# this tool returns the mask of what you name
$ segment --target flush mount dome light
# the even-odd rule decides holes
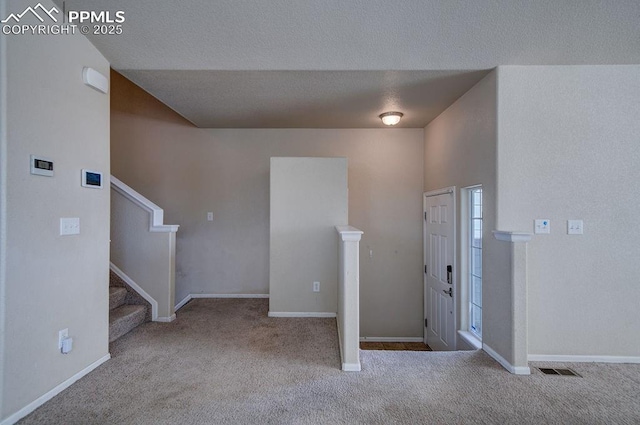
[[[385,125],[392,126],[398,124],[403,116],[403,113],[399,112],[391,111],[393,112],[387,112],[380,115],[379,116],[379,117]]]

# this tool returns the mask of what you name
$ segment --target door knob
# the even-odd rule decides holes
[[[447,289],[449,290],[443,290],[444,293],[450,295],[448,296],[453,297],[452,292],[452,288]]]

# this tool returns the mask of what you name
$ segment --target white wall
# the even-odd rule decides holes
[[[347,158],[282,158],[271,158],[270,175],[270,235],[269,256],[270,260],[269,275],[269,313],[294,312],[316,312],[337,313],[338,246],[335,233],[335,225],[348,225]],[[315,281],[320,282],[320,292],[312,292],[312,286]]]
[[[5,310],[6,298],[5,294],[6,286],[6,252],[7,246],[6,223],[7,207],[6,203],[7,155],[7,100],[6,96],[7,88],[7,70],[6,37],[0,37],[0,418],[4,417],[4,366],[5,336]],[[0,2],[0,16],[6,16],[6,1]]]
[[[2,396],[2,418],[8,417],[93,363],[108,356],[109,190],[86,189],[80,186],[81,167],[109,173],[109,97],[85,86],[82,81],[82,66],[90,66],[108,76],[109,64],[83,36],[2,36],[7,51],[1,62],[6,69],[6,83],[2,95],[7,108],[6,137],[3,141],[3,167],[2,192],[6,198],[6,210],[1,211],[7,227],[2,229],[8,250],[2,250],[5,278],[2,282],[4,334]],[[44,155],[54,160],[54,178],[29,175],[29,154]],[[59,236],[59,217],[80,217],[81,234],[76,236]],[[63,356],[58,349],[58,331],[66,327],[74,340],[74,350]],[[9,0],[5,12],[18,12],[33,4],[28,1]],[[50,1],[43,1],[45,8],[54,6]]]
[[[157,302],[157,318],[163,321],[170,320],[174,314],[175,300],[175,232],[166,231],[162,232],[149,232],[150,216],[148,211],[144,209],[116,190],[111,188],[111,230],[110,261],[129,277]]]
[[[466,287],[462,286],[466,255],[460,243],[460,233],[463,228],[461,208],[466,204],[461,197],[461,188],[482,184],[483,191],[483,342],[508,360],[511,360],[511,348],[509,270],[505,255],[508,246],[501,246],[491,233],[496,227],[496,143],[497,99],[496,72],[493,71],[440,115],[425,128],[425,156],[424,189],[429,191],[456,185],[457,200],[456,223],[458,231],[456,256],[458,260],[455,271],[457,284],[457,308],[459,328],[467,326],[461,313],[467,309]],[[461,348],[469,348],[464,342],[458,339]]]
[[[119,74],[114,73],[112,91],[112,174],[165,209],[165,222],[180,225],[176,246],[176,301],[191,293],[228,293],[259,294],[268,292],[269,264],[269,158],[276,156],[303,157],[347,157],[349,164],[349,223],[365,231],[361,244],[361,332],[363,336],[422,337],[422,207],[424,142],[422,129],[357,129],[335,130],[305,129],[238,130],[230,129],[197,129]],[[214,222],[206,222],[206,211],[214,212]]]
[[[637,219],[640,208],[637,185],[640,180],[640,65],[628,66],[520,67],[500,67],[498,72],[499,100],[499,171],[498,226],[503,229],[533,232],[534,218],[551,219],[551,235],[535,235],[529,246],[529,275],[528,298],[529,322],[529,353],[543,355],[640,356],[640,342],[637,321],[640,298]],[[584,219],[584,236],[566,235],[566,219]]]

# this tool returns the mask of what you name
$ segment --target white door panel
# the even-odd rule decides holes
[[[425,262],[426,266],[425,275],[425,316],[427,320],[425,327],[425,342],[434,350],[455,350],[455,335],[454,288],[453,281],[455,238],[454,219],[454,191],[433,196],[425,195]]]

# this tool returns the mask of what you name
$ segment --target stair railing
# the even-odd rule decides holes
[[[175,319],[175,253],[176,235],[179,225],[164,225],[164,213],[163,209],[115,177],[111,175],[111,261],[113,270],[125,275],[127,280],[140,288],[144,294],[152,299],[152,321],[168,322]]]

